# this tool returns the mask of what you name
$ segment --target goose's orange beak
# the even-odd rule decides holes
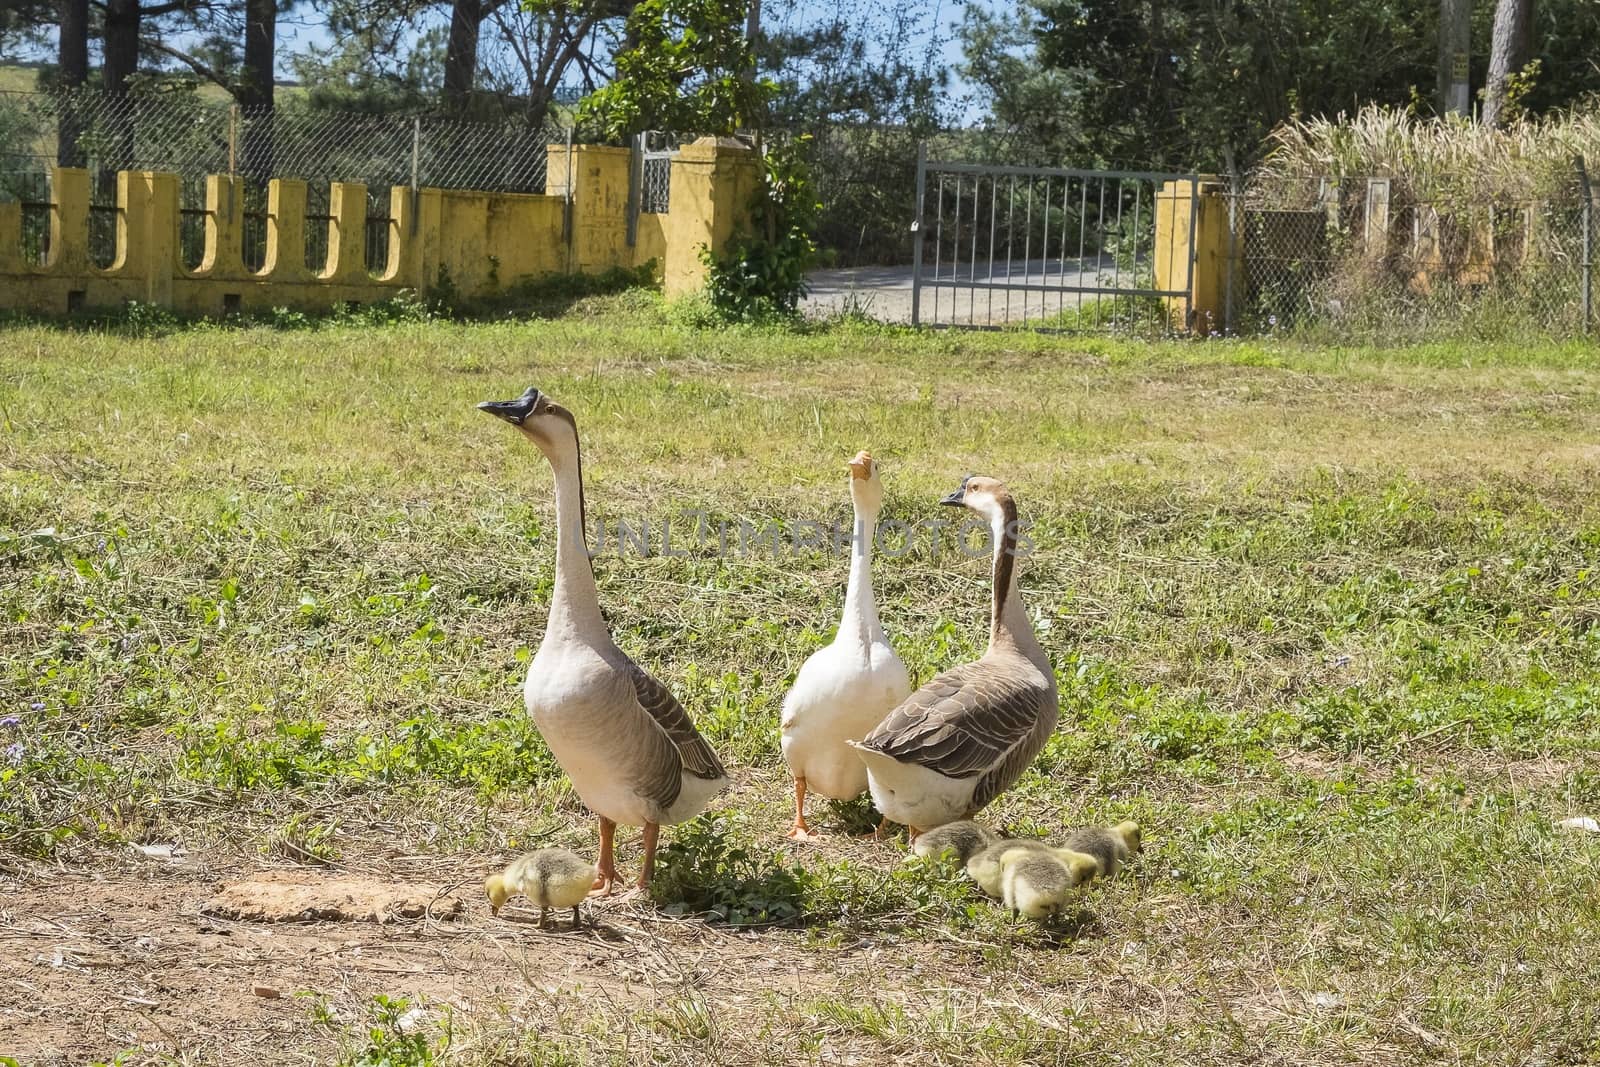
[[[873,459],[867,451],[863,450],[856,454],[847,464],[853,478],[859,480],[866,480],[870,478],[873,470]]]

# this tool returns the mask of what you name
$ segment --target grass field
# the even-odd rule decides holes
[[[1600,1058],[1600,838],[1558,828],[1559,819],[1600,812],[1600,479],[1600,363],[1593,348],[1459,345],[1386,351],[900,334],[857,327],[699,332],[675,324],[647,297],[588,299],[551,322],[293,330],[198,328],[147,336],[26,326],[0,327],[0,716],[0,946],[0,1051],[24,1063],[141,1062],[593,1063],[1584,1063]],[[956,881],[903,861],[904,843],[857,840],[866,811],[820,812],[824,842],[793,846],[775,720],[787,681],[837,621],[847,566],[842,554],[739,555],[692,539],[699,512],[734,524],[845,518],[844,458],[864,446],[883,462],[890,519],[922,520],[968,470],[1005,478],[1034,527],[1021,585],[1061,681],[1062,725],[1038,763],[985,817],[1020,834],[1131,816],[1146,826],[1147,851],[1126,874],[1085,892],[1078,915],[1053,932],[1010,921]],[[478,883],[497,863],[534,842],[594,849],[594,828],[522,715],[519,687],[552,584],[551,475],[520,437],[472,407],[535,383],[575,411],[584,432],[591,517],[672,527],[683,556],[600,553],[595,568],[618,643],[673,687],[734,770],[716,821],[679,831],[656,901],[600,906],[596,932],[551,933],[489,914]],[[919,680],[981,648],[987,566],[921,542],[876,568],[884,625]],[[263,925],[204,914],[220,887],[263,874],[303,886],[334,877],[457,892],[466,908],[455,918]]]

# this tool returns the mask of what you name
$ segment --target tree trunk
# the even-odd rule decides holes
[[[133,167],[135,117],[132,112],[132,103],[128,98],[128,80],[136,73],[139,57],[139,38],[142,17],[141,0],[107,0],[104,17],[104,31],[102,76],[103,88],[110,98],[106,124],[110,133],[105,156],[101,162],[101,183],[114,182],[114,172]]]
[[[1149,148],[1141,153],[1164,163],[1177,164],[1167,156],[1169,149],[1159,146],[1179,140],[1179,116],[1183,103],[1179,97],[1172,52],[1165,42],[1167,26],[1162,3],[1158,0],[1152,0],[1150,7],[1150,28],[1148,44],[1152,61],[1152,105],[1147,114],[1153,116],[1164,116],[1165,127],[1149,143],[1158,154],[1153,155]]]
[[[1502,126],[1508,117],[1506,105],[1509,78],[1523,68],[1529,48],[1532,0],[1497,0],[1482,118],[1487,126]]]
[[[1471,36],[1471,0],[1441,0],[1438,63],[1439,114],[1469,114],[1471,109],[1469,88]]]
[[[470,100],[475,78],[480,29],[484,14],[483,6],[480,0],[453,0],[450,27],[445,61],[443,94],[446,108],[455,115],[464,113]]]
[[[104,19],[103,63],[102,78],[105,91],[115,96],[126,95],[128,79],[136,72],[139,56],[139,38],[142,14],[140,0],[107,0]]]
[[[58,115],[58,165],[65,167],[81,167],[84,161],[78,143],[81,130],[78,111],[81,105],[76,92],[86,83],[88,71],[89,6],[87,0],[60,0],[59,9],[58,61],[60,85],[65,92]]]
[[[241,172],[248,177],[263,179],[270,178],[273,168],[272,111],[274,107],[274,77],[277,0],[245,0],[245,28],[242,77],[235,96],[241,108],[243,121]]]

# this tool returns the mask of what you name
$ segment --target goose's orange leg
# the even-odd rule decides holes
[[[647,823],[643,828],[643,859],[641,871],[636,887],[641,890],[647,888],[653,876],[654,863],[659,834],[659,824],[653,823]]]
[[[790,839],[805,840],[816,836],[807,825],[804,818],[804,805],[806,794],[806,779],[802,776],[798,776],[794,779],[795,785],[795,814],[794,823],[785,836]]]
[[[600,841],[597,877],[591,888],[591,895],[609,896],[614,890],[621,877],[615,867],[613,849],[616,823],[602,816],[599,820],[599,835]]]

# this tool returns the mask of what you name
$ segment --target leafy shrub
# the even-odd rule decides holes
[[[802,915],[807,874],[801,867],[786,865],[778,855],[758,855],[734,838],[728,815],[704,815],[677,828],[674,839],[660,850],[658,870],[652,883],[652,895],[669,915],[702,914],[709,920],[741,925],[790,922]]]
[[[111,324],[120,327],[137,336],[157,336],[172,332],[180,323],[174,311],[156,304],[130,300],[121,311],[120,315],[113,318]]]
[[[340,1062],[351,1067],[429,1067],[444,1060],[450,1041],[448,1027],[441,1036],[437,1046],[407,1017],[409,1002],[403,998],[393,998],[380,994],[373,999],[374,1021],[367,1031],[367,1046],[354,1056],[342,1057]]]
[[[793,316],[807,290],[805,275],[817,252],[813,234],[821,206],[817,199],[814,178],[803,154],[807,137],[768,146],[762,158],[763,178],[750,207],[755,234],[734,242],[725,252],[719,254],[703,247],[701,257],[708,270],[707,290],[712,304],[725,319],[744,322]]]
[[[335,312],[332,317],[337,323],[360,326],[378,326],[405,323],[417,323],[432,321],[437,314],[447,309],[448,305],[436,299],[425,301],[413,290],[402,290],[391,298],[366,304],[355,304],[347,305]]]

